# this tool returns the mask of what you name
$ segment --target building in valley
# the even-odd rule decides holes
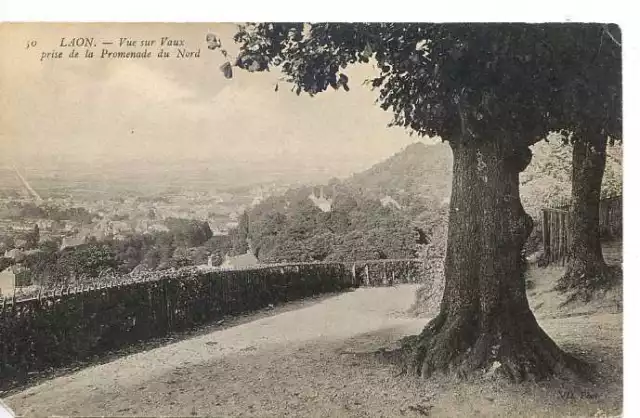
[[[259,261],[255,255],[249,249],[246,253],[241,255],[235,256],[230,256],[226,255],[224,260],[220,267],[222,269],[229,269],[246,268],[255,266],[259,265]],[[211,258],[210,263],[211,265]]]
[[[317,207],[324,212],[330,212],[332,205],[332,199],[325,199],[323,187],[320,190],[320,195],[316,196],[314,191],[310,194],[309,198],[314,204]]]
[[[13,266],[10,266],[0,272],[0,296],[10,296],[14,294],[15,288],[16,275],[14,272]]]

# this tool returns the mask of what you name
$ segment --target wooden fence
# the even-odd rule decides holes
[[[569,233],[570,209],[569,204],[553,208],[542,209],[543,263],[559,263],[564,265],[568,258],[571,245],[571,234]],[[622,197],[618,196],[601,200],[599,210],[600,232],[602,239],[613,239],[622,237]]]
[[[349,263],[316,263],[267,266],[252,269],[200,272],[187,277],[171,277],[155,280],[151,277],[136,282],[99,287],[85,291],[62,294],[51,294],[24,300],[2,299],[0,306],[0,390],[9,386],[11,381],[22,381],[32,372],[37,372],[94,356],[141,341],[162,337],[220,319],[225,316],[252,311],[280,303],[360,286],[380,286],[419,281],[423,263],[419,260],[385,260],[380,261]]]

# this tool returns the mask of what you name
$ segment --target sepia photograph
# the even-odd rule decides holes
[[[0,335],[0,417],[98,416],[125,417],[615,417],[623,414],[623,257],[622,28],[611,22],[500,23],[460,22],[262,22],[228,23],[0,22]]]

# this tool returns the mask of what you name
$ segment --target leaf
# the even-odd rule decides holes
[[[373,51],[371,46],[369,42],[367,42],[364,49],[362,53],[362,57],[366,59],[370,58],[373,54]]]
[[[230,79],[231,79],[233,75],[231,63],[227,61],[222,65],[220,66],[220,70],[221,70],[225,78]]]
[[[212,50],[216,50],[217,48],[221,47],[221,42],[214,33],[208,33],[206,37],[206,41],[208,45],[208,49]]]
[[[259,71],[261,69],[261,65],[260,64],[257,60],[253,60],[249,66],[247,68],[248,71],[253,72]]]
[[[277,82],[275,85],[274,91],[277,92],[279,88],[279,84]]]

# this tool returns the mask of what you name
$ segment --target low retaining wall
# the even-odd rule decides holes
[[[58,295],[48,295],[26,300],[14,301],[3,299],[0,303],[0,390],[9,386],[11,380],[24,380],[30,373],[61,366],[145,340],[162,337],[218,320],[224,316],[253,311],[276,304],[360,286],[378,286],[419,282],[422,263],[418,260],[382,260],[383,261],[347,263],[314,263],[265,266],[253,269],[200,272],[184,277],[184,273],[157,281],[150,277],[141,281]]]

